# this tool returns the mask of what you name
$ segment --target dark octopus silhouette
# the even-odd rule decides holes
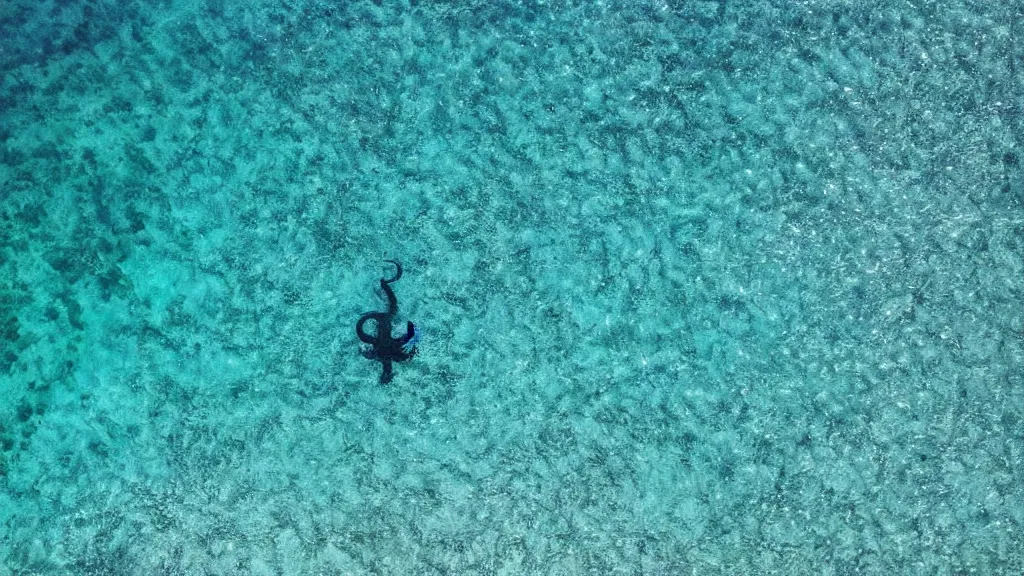
[[[388,384],[393,376],[393,363],[411,359],[417,352],[416,345],[420,339],[420,334],[413,322],[407,322],[405,333],[397,339],[392,336],[392,324],[398,310],[397,299],[390,285],[402,278],[403,268],[397,260],[384,260],[393,264],[397,271],[391,279],[382,278],[379,283],[387,302],[387,312],[368,312],[361,315],[356,325],[356,332],[359,339],[369,346],[364,346],[361,351],[363,357],[381,362],[383,369],[380,379],[381,384]],[[366,333],[365,324],[372,319],[376,326],[376,334]]]

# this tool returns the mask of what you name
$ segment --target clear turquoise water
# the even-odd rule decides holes
[[[1024,12],[1020,2],[838,2],[496,3],[147,2],[6,0],[0,17],[0,575],[41,574],[822,574],[1020,574],[1024,567]],[[360,313],[381,308],[382,258],[399,258],[407,271],[396,287],[402,314],[425,331],[419,354],[382,387],[379,365],[361,357],[353,326]]]

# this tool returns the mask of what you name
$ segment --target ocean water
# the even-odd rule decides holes
[[[516,2],[3,0],[0,17],[0,575],[366,574],[397,575],[1022,574],[1024,556],[1024,3],[1014,0]],[[411,319],[423,333],[417,355],[381,385],[381,364],[362,357],[354,326],[361,313],[385,308],[378,280],[393,273],[385,258],[402,262],[395,330]]]

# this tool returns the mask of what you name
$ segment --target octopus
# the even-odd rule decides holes
[[[403,269],[397,260],[384,260],[394,265],[396,273],[390,278],[381,278],[379,283],[387,304],[387,310],[383,312],[367,312],[361,315],[356,324],[356,333],[359,339],[364,345],[361,350],[362,357],[380,362],[382,366],[380,384],[388,384],[394,376],[393,366],[395,362],[403,362],[411,359],[416,353],[421,334],[412,321],[406,323],[405,331],[396,338],[392,332],[392,325],[398,312],[398,302],[391,285],[402,277]],[[367,332],[367,324],[371,322],[374,326],[374,333]]]

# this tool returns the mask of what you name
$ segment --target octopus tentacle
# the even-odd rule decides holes
[[[369,312],[362,315],[357,322],[356,327],[357,336],[364,343],[373,345],[377,343],[377,337],[371,335],[365,331],[365,323],[370,320],[374,320],[377,325],[378,333],[383,321],[386,317],[386,314],[379,312]]]

